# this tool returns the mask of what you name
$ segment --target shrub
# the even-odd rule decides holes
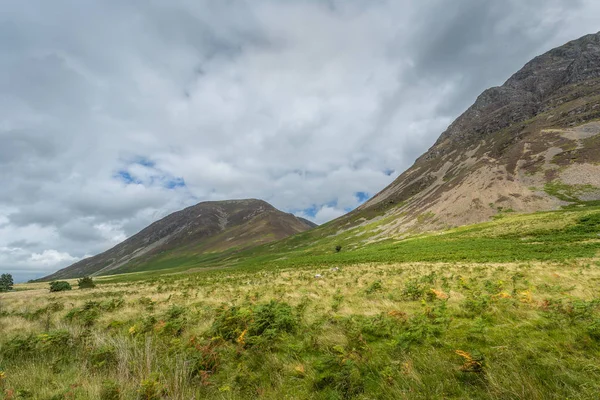
[[[79,289],[89,289],[94,288],[97,286],[96,285],[92,278],[88,276],[84,277],[83,277],[78,280],[78,285]]]
[[[10,274],[4,274],[0,275],[0,292],[5,292],[9,291],[13,289],[13,284],[14,284],[12,275]]]
[[[139,326],[140,330],[147,332],[152,329],[156,332],[161,334],[175,336],[181,335],[185,327],[187,320],[185,316],[186,310],[184,307],[177,305],[172,305],[158,321],[153,315],[151,318],[146,318]]]
[[[342,249],[342,246],[340,245],[336,245],[335,247],[335,251],[339,253]]]
[[[480,315],[486,312],[489,308],[491,299],[489,295],[480,293],[472,293],[468,294],[464,301],[459,306],[465,311],[468,316],[475,316]]]
[[[285,332],[290,333],[296,330],[298,323],[298,318],[291,306],[286,303],[272,300],[269,303],[261,304],[250,307],[244,307],[234,306],[230,307],[224,306],[219,309],[212,327],[212,333],[224,339],[237,342],[241,344],[252,343],[258,342],[260,338],[268,339],[272,339]]]
[[[193,347],[189,351],[189,363],[191,376],[200,378],[202,384],[207,386],[209,377],[216,372],[220,362],[219,355],[215,349],[214,342],[209,343],[205,345],[195,343],[195,338],[192,338],[191,343]]]
[[[256,306],[254,309],[254,319],[249,328],[250,335],[274,337],[281,333],[286,332],[291,333],[296,329],[298,322],[291,306],[286,303],[273,300],[268,303]]]
[[[39,354],[45,354],[54,353],[64,355],[65,351],[72,347],[73,343],[73,339],[71,335],[68,331],[58,330],[42,334],[23,336],[17,336],[10,339],[4,343],[0,351],[0,355],[8,359],[19,359]]]
[[[439,337],[448,329],[451,319],[448,314],[447,302],[442,302],[437,306],[424,309],[424,314],[416,315],[409,320],[405,331],[398,336],[397,341],[399,347],[403,349],[408,349],[411,345],[423,343],[429,339]]]
[[[140,384],[138,391],[138,400],[158,400],[162,399],[165,393],[165,389],[155,376],[154,378],[143,380]]]
[[[66,281],[52,281],[54,282],[50,282],[50,292],[57,292],[71,290],[72,288],[70,284]]]
[[[418,300],[422,298],[425,294],[427,290],[427,287],[415,279],[407,281],[407,282],[402,292],[402,296],[407,299],[412,300]]]
[[[80,308],[74,308],[66,314],[65,319],[70,322],[77,321],[85,327],[91,327],[95,322],[98,318],[100,313],[100,303],[93,301],[88,301]]]

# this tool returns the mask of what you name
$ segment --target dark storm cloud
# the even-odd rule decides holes
[[[599,29],[596,19],[600,7],[595,1],[502,1],[471,0],[385,1],[343,0],[171,1],[7,1],[2,4],[0,33],[0,269],[29,275],[46,273],[111,246],[170,212],[202,200],[258,197],[323,223],[364,202],[365,193],[374,194],[412,163],[485,88],[502,83],[532,57],[565,42]]]

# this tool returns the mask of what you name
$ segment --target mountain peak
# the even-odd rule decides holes
[[[587,35],[538,56],[526,64],[523,68],[513,75],[501,87],[493,87],[484,91],[472,106],[455,121],[449,127],[440,137],[428,157],[432,158],[444,153],[443,144],[447,140],[458,142],[462,145],[478,141],[485,135],[498,131],[512,124],[526,120],[554,105],[547,103],[556,92],[565,87],[582,82],[600,78],[600,31],[599,33]]]
[[[246,248],[284,238],[293,234],[305,231],[315,226],[309,222],[278,210],[267,202],[257,199],[238,199],[232,200],[202,202],[171,214],[152,224],[123,242],[101,254],[82,260],[43,279],[71,278],[86,275],[92,275],[134,271],[140,265],[159,261],[166,256],[175,257],[179,254],[193,254],[197,256],[210,252]]]
[[[502,85],[485,90],[468,109],[449,126],[432,147],[390,185],[352,213],[335,223],[351,227],[355,221],[381,216],[392,222],[380,230],[380,237],[415,230],[438,229],[483,221],[506,210],[528,212],[556,209],[561,206],[600,199],[600,32],[574,40],[534,58]]]

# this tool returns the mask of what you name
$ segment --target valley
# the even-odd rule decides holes
[[[600,32],[570,42],[533,59],[499,87],[488,88],[407,171],[354,210],[320,226],[255,199],[202,202],[161,218],[128,239],[95,256],[84,258],[41,279],[15,286],[0,295],[0,393],[4,399],[327,399],[598,399],[600,382]]]

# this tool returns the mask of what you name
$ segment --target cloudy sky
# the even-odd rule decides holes
[[[350,210],[391,182],[434,142],[441,132],[487,87],[499,85],[533,56],[600,28],[600,6],[596,0],[422,0],[296,0],[126,0],[3,0],[0,15],[0,272],[11,272],[20,280],[41,276],[108,248],[166,214],[199,201],[254,197],[264,199],[279,208],[323,223]]]

